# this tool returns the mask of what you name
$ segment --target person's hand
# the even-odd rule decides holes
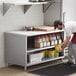
[[[65,50],[62,48],[61,47],[60,52],[63,52]]]

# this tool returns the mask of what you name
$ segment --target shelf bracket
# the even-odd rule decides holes
[[[8,10],[13,4],[9,4],[3,3],[3,15],[5,15],[5,14]]]
[[[56,2],[55,1],[51,1],[51,3],[49,0],[48,4],[43,4],[43,13],[45,13],[52,4]]]
[[[24,5],[24,12],[25,14],[32,5]]]

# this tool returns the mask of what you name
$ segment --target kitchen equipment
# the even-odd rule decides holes
[[[25,26],[25,28],[23,28],[27,31],[32,31],[33,29],[33,27],[29,26]]]

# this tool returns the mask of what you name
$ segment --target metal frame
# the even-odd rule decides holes
[[[44,5],[46,4],[43,4],[43,13],[45,13],[52,4],[56,2],[53,1],[49,1],[48,4]]]

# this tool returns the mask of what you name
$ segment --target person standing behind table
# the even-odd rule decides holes
[[[63,24],[62,21],[59,20],[54,21],[54,27],[56,29],[62,30],[64,28],[64,30],[66,34],[66,37],[63,43],[61,44],[61,49],[63,51],[64,49],[69,44],[68,49],[69,51],[68,51],[68,59],[69,59],[68,63],[70,63],[70,64],[76,64],[76,21],[69,21]],[[73,34],[73,36],[72,39],[71,39],[71,35]],[[70,41],[70,40],[72,40]],[[70,42],[70,43],[69,43]]]

